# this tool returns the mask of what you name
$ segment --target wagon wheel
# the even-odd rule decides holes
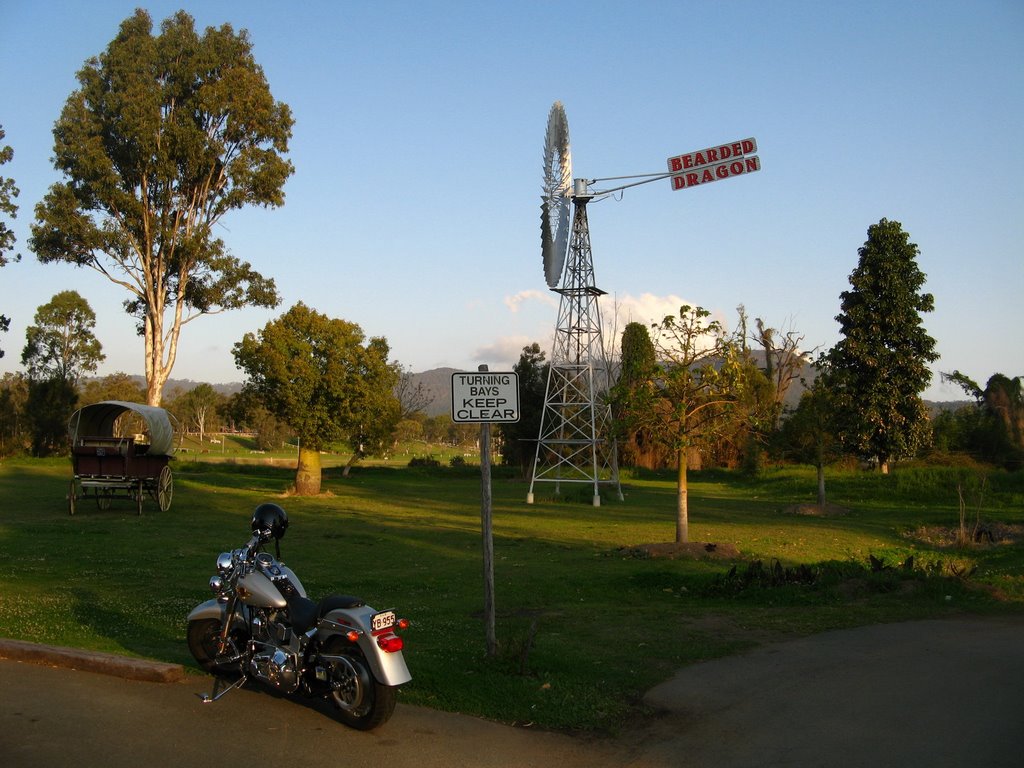
[[[162,512],[166,512],[170,507],[173,495],[173,478],[171,470],[169,466],[165,465],[160,471],[157,482],[157,499],[159,508]]]
[[[144,487],[144,480],[139,480],[136,496],[137,504],[137,512],[140,517],[143,513]]]
[[[110,509],[112,502],[112,496],[109,492],[109,490],[104,488],[105,489],[98,489],[96,495],[96,502],[98,510],[106,510]]]
[[[76,480],[71,480],[67,498],[69,515],[74,515],[76,510],[77,492]]]

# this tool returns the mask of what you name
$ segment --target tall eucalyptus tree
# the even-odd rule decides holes
[[[285,158],[293,122],[288,106],[274,100],[261,67],[255,61],[247,32],[226,25],[197,34],[192,17],[182,11],[165,20],[155,36],[150,16],[143,9],[127,19],[103,53],[87,61],[77,76],[80,87],[70,95],[54,128],[54,165],[66,179],[53,185],[37,207],[30,245],[42,263],[63,262],[94,270],[128,292],[124,305],[144,339],[148,403],[157,406],[176,359],[181,326],[201,316],[247,306],[274,307],[279,302],[274,283],[230,252],[215,230],[227,212],[247,206],[281,206],[284,201],[283,185],[294,169]]]

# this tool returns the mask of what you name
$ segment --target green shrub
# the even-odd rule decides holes
[[[409,467],[430,468],[440,468],[440,461],[432,457],[413,457],[408,464]]]

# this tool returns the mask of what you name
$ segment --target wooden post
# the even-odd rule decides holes
[[[486,634],[486,654],[490,659],[497,655],[493,532],[492,527],[491,428],[491,423],[512,423],[519,420],[518,374],[514,371],[500,374],[482,375],[490,373],[487,365],[479,365],[477,374],[458,372],[452,373],[452,420],[457,423],[480,423],[481,509],[481,522],[484,588],[484,615]]]
[[[492,524],[492,499],[490,433],[490,423],[482,422],[480,432],[481,480],[481,518],[484,588],[484,611],[486,630],[486,653],[489,658],[495,657],[497,652],[495,621],[494,559]],[[482,365],[477,369],[483,373],[488,370],[487,365]]]

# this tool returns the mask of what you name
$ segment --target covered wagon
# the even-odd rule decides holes
[[[68,512],[73,515],[80,499],[92,496],[100,509],[108,508],[114,498],[121,497],[134,501],[137,505],[138,514],[142,514],[144,497],[148,496],[156,501],[161,511],[169,509],[173,493],[173,478],[169,463],[176,447],[176,419],[163,408],[124,401],[104,401],[83,407],[73,414],[68,425],[73,473],[68,495]]]

